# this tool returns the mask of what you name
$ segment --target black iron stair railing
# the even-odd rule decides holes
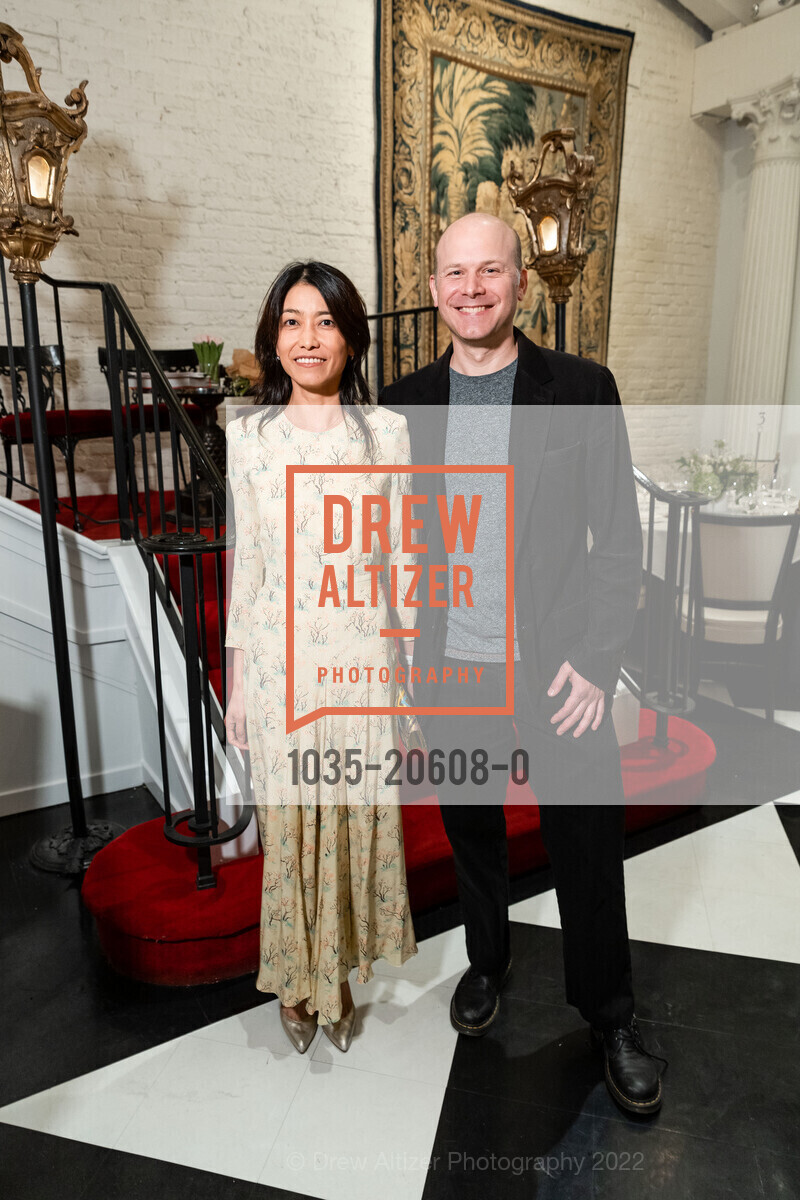
[[[221,825],[216,772],[220,769],[226,743],[223,713],[227,698],[225,575],[227,550],[233,545],[233,509],[227,506],[226,480],[163,369],[118,288],[110,282],[61,280],[42,274],[38,292],[50,291],[64,410],[62,419],[69,437],[81,434],[70,426],[79,409],[70,409],[63,309],[70,296],[96,296],[100,302],[104,345],[98,348],[110,398],[103,435],[112,437],[119,537],[134,543],[141,554],[148,574],[149,606],[165,834],[172,842],[192,847],[198,854],[197,887],[214,887],[211,848],[240,836],[252,817],[248,772],[239,752],[226,756],[244,805],[242,813],[228,829]],[[376,329],[376,375],[381,385],[420,365],[439,350],[436,314],[431,305],[371,315],[368,319]],[[163,676],[163,650],[159,627],[159,612],[167,618],[184,658],[192,805],[190,810],[173,814]],[[8,289],[3,289],[13,409],[17,413],[20,399]],[[17,483],[36,494],[37,486],[25,473],[21,439],[17,438],[18,477],[6,468],[8,486]],[[69,489],[75,527],[94,518],[80,512],[72,476]],[[145,404],[145,376],[152,403]],[[87,324],[87,312],[81,309],[81,324]]]
[[[61,363],[65,362],[62,302],[69,295],[95,295],[100,299],[110,410],[120,540],[136,543],[147,569],[165,834],[171,841],[194,848],[198,857],[198,887],[214,886],[211,848],[240,836],[252,818],[247,773],[238,753],[227,758],[244,803],[242,814],[227,828],[220,819],[215,775],[220,765],[215,749],[225,745],[223,710],[227,693],[225,638],[225,554],[233,535],[226,534],[226,483],[194,424],[171,385],[118,288],[107,282],[57,280],[43,274],[38,288],[52,290],[53,314]],[[173,813],[158,614],[164,612],[185,659],[192,805],[190,812]],[[145,404],[144,376],[149,376],[152,404]],[[213,672],[217,678],[216,690],[210,685]]]
[[[696,705],[692,693],[695,614],[699,591],[696,556],[691,554],[691,538],[696,535],[697,513],[710,497],[689,491],[673,492],[660,487],[635,465],[633,471],[637,487],[647,495],[647,519],[643,529],[645,550],[643,584],[640,602],[642,647],[639,667],[636,671],[626,662],[621,671],[622,681],[643,705],[656,712],[655,745],[667,745],[668,716],[688,714]],[[666,527],[656,525],[656,503],[666,506]],[[665,560],[656,562],[656,541],[663,534]]]
[[[377,364],[376,376],[379,389],[404,375],[425,365],[439,355],[439,326],[438,309],[431,304],[407,309],[390,310],[368,315],[367,321],[376,323],[374,342]],[[370,362],[368,356],[365,367],[366,380],[370,383]]]
[[[227,694],[227,668],[225,648],[225,552],[231,540],[223,535],[227,519],[225,481],[116,287],[108,284],[103,293],[106,362],[112,409],[125,419],[114,438],[121,528],[140,546],[148,572],[161,768],[164,793],[165,834],[173,843],[191,845],[198,853],[197,888],[216,886],[211,863],[211,847],[233,840],[243,832],[251,818],[248,775],[239,755],[228,756],[245,805],[240,816],[229,828],[221,827],[217,796],[215,744],[226,745],[223,715]],[[172,813],[156,602],[165,608],[185,661],[192,799],[190,813]],[[206,580],[204,563],[213,562],[215,605],[214,629],[210,629],[205,601]],[[216,642],[219,665],[219,704],[210,685],[212,636]],[[143,376],[149,374],[153,409],[152,429],[144,418]],[[136,379],[138,430],[131,416],[131,373]],[[177,558],[179,587],[170,589],[170,566]],[[168,508],[166,480],[172,479],[172,506]],[[176,589],[180,596],[180,614],[171,599]],[[163,452],[162,433],[168,442],[168,458]],[[210,527],[214,537],[210,541],[201,530]],[[167,417],[167,429],[162,428],[162,405]],[[135,452],[135,442],[139,442],[139,474]],[[159,529],[154,529],[154,496]],[[127,370],[132,351],[134,370]],[[186,834],[178,827],[186,821]]]

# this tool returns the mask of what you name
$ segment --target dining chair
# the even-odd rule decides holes
[[[12,357],[7,346],[0,346],[0,440],[5,454],[6,497],[10,498],[13,486],[12,447],[16,444],[28,444],[32,441],[31,420],[25,387],[26,351],[24,346],[13,347],[14,379],[11,370]],[[60,367],[59,347],[54,345],[40,346],[39,358],[46,411],[55,410],[55,379]],[[8,402],[4,390],[4,386],[9,392]]]
[[[185,349],[173,349],[153,350],[152,352],[156,360],[165,372],[198,372],[198,362],[196,353],[192,347]],[[125,368],[129,373],[136,370],[136,353],[134,349],[126,348],[124,355]],[[98,359],[101,372],[107,377],[108,365],[108,353],[105,346],[99,346],[98,351]]]
[[[192,347],[187,349],[175,349],[153,350],[152,354],[164,372],[198,372],[198,363],[196,353]],[[155,426],[155,415],[152,400],[148,397],[149,387],[142,399],[142,414],[146,431],[151,433]],[[203,412],[199,406],[185,399],[182,406],[192,423],[199,427],[203,421]],[[111,384],[108,372],[108,353],[105,346],[98,346],[98,364],[111,393]],[[132,349],[126,349],[124,353],[125,369],[129,376],[136,370],[136,352]],[[159,428],[165,431],[168,427],[169,411],[167,404],[158,403],[158,412]],[[139,418],[138,404],[135,400],[130,409],[135,428]],[[220,367],[220,378],[224,378],[224,368]],[[136,395],[134,388],[132,395]]]
[[[58,345],[42,345],[39,349],[41,378],[45,401],[44,423],[46,436],[51,447],[56,446],[64,457],[75,529],[81,528],[77,510],[77,490],[74,457],[76,445],[83,439],[110,436],[110,416],[102,408],[70,408],[63,348]],[[5,455],[6,497],[11,498],[13,485],[12,448],[33,444],[33,426],[26,385],[27,375],[26,351],[24,346],[13,346],[14,380],[11,369],[12,356],[7,346],[0,346],[0,378],[7,378],[10,398],[8,403],[0,390],[0,439]],[[59,389],[61,393],[61,406],[57,402]]]
[[[784,631],[783,609],[788,575],[800,529],[800,513],[784,515],[740,516],[699,511],[696,518],[692,552],[697,555],[698,593],[693,617],[690,623],[688,597],[683,598],[682,627],[689,630],[695,640],[694,648],[695,692],[704,662],[746,662],[761,665],[766,673],[765,713],[769,721],[774,721],[774,690],[778,647]]]

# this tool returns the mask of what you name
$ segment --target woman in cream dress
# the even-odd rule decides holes
[[[398,609],[393,620],[382,589],[374,591],[368,565],[387,579],[414,560],[400,551],[401,495],[410,490],[410,475],[384,468],[411,462],[405,418],[366,404],[369,393],[360,368],[370,342],[363,301],[350,281],[334,268],[318,263],[297,263],[283,269],[267,295],[257,331],[256,355],[262,370],[257,407],[228,423],[228,476],[235,507],[236,540],[226,641],[233,650],[233,684],[225,719],[229,743],[249,752],[251,781],[264,857],[259,969],[256,987],[279,996],[283,1026],[296,1047],[304,1053],[321,1023],[333,1043],[345,1051],[352,1035],[355,1011],[347,980],[351,969],[366,983],[378,957],[398,965],[417,952],[407,894],[398,785],[396,718],[368,711],[397,705],[396,639],[381,636],[381,628],[413,626],[415,609]],[[368,515],[388,515],[388,541],[374,528],[362,544],[362,496],[376,497]],[[331,506],[333,539],[350,543],[344,550],[327,549],[323,536],[326,494],[349,501]]]

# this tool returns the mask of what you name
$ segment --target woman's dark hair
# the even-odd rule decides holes
[[[300,262],[296,261],[284,267],[273,282],[262,305],[255,337],[255,356],[261,372],[256,389],[255,405],[265,406],[266,410],[259,420],[259,428],[277,416],[280,409],[288,403],[292,390],[292,381],[281,366],[276,349],[284,303],[289,290],[298,283],[306,283],[318,289],[339,330],[352,352],[352,357],[348,356],[341,380],[339,392],[340,403],[353,409],[353,416],[362,431],[368,458],[372,459],[375,449],[374,435],[360,408],[370,403],[369,389],[362,369],[371,341],[364,301],[355,286],[345,274],[333,266],[317,261]]]

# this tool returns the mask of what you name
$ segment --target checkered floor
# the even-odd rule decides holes
[[[800,780],[800,719],[787,712],[769,734],[760,715],[739,714],[737,729],[713,730],[720,704],[703,709],[720,754],[709,799],[731,798],[731,808],[719,802],[630,839],[626,878],[638,1016],[649,1046],[669,1060],[662,1111],[647,1122],[628,1119],[607,1096],[582,1020],[564,1002],[558,910],[546,873],[517,886],[512,910],[514,967],[495,1026],[484,1039],[458,1039],[448,1021],[449,998],[467,962],[456,909],[420,923],[420,953],[400,971],[379,961],[371,984],[353,988],[359,1019],[351,1050],[341,1056],[321,1034],[304,1058],[293,1053],[280,1026],[277,1005],[255,992],[251,978],[219,986],[175,991],[130,985],[105,967],[74,882],[42,875],[26,864],[27,848],[36,836],[65,822],[56,809],[0,821],[3,851],[0,900],[8,916],[1,997],[7,1014],[0,1075],[0,1190],[14,1200],[103,1200],[318,1197],[330,1200],[508,1197],[739,1198],[800,1197],[800,1088],[797,1077],[800,995],[800,792],[791,793],[789,780]],[[106,799],[129,824],[153,813],[146,793]],[[753,749],[770,736],[769,770],[752,771]]]

